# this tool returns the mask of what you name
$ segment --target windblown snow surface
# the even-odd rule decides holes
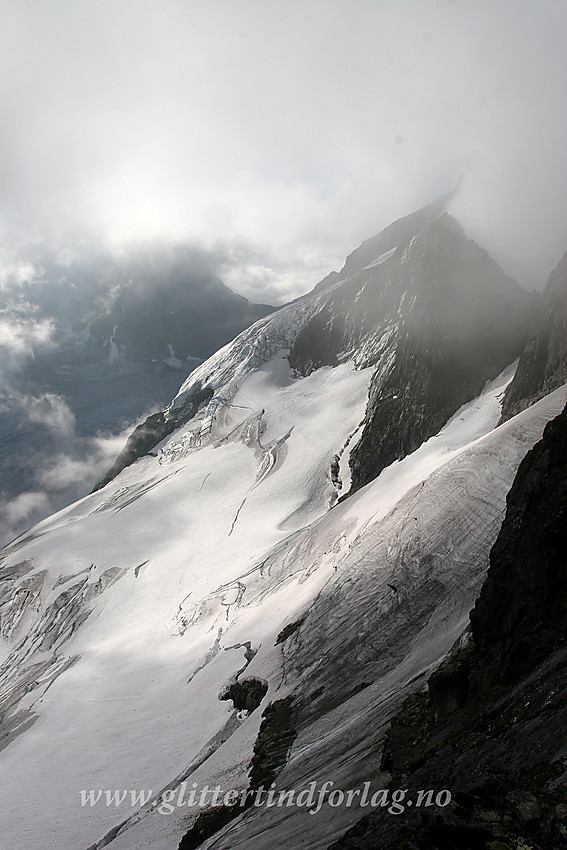
[[[498,428],[501,396],[514,371],[511,367],[454,416],[439,434],[351,497],[337,504],[340,486],[329,470],[337,453],[343,470],[365,407],[372,369],[356,369],[350,362],[296,379],[276,339],[203,415],[165,441],[156,457],[142,458],[104,488],[38,525],[6,550],[0,566],[1,662],[1,831],[5,847],[75,849],[109,845],[115,850],[173,850],[198,813],[185,807],[161,814],[160,793],[187,783],[243,790],[263,708],[278,698],[315,695],[275,787],[299,789],[311,781],[334,781],[337,788],[354,788],[379,776],[380,744],[388,720],[407,693],[418,689],[465,629],[488,564],[488,554],[504,515],[505,499],[521,459],[566,402],[565,386]],[[316,816],[296,807],[250,809],[204,846],[219,848],[325,848],[363,813],[352,808],[324,806]],[[237,677],[262,679],[269,687],[259,709],[249,715],[218,698]],[[146,806],[130,801],[81,805],[81,790],[151,790]],[[281,628],[303,617],[302,625],[288,641],[274,645]],[[201,366],[218,371],[227,353]]]

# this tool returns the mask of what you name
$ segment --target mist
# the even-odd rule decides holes
[[[567,133],[565,104],[567,6],[559,0],[536,5],[509,0],[313,0],[285,5],[254,0],[114,0],[59,0],[56,5],[39,0],[5,0],[0,11],[0,81],[3,115],[0,142],[0,413],[13,429],[45,429],[44,452],[23,453],[29,476],[14,498],[2,501],[4,539],[89,489],[112,461],[134,420],[99,433],[78,429],[75,412],[58,388],[28,381],[30,367],[51,348],[61,350],[74,319],[116,294],[99,271],[110,258],[146,258],[143,274],[135,275],[137,288],[153,286],[146,260],[162,256],[171,264],[186,251],[193,266],[257,303],[279,305],[310,290],[366,238],[459,185],[449,208],[469,234],[527,289],[541,289],[567,247],[567,172],[564,167]],[[76,276],[62,288],[67,268]],[[58,273],[44,270],[47,256]]]
[[[221,269],[225,282],[249,298],[279,304],[308,290],[364,238],[449,190],[464,176],[453,210],[469,233],[528,288],[540,288],[567,246],[566,175],[563,162],[567,141],[564,96],[567,60],[563,45],[567,11],[561,0],[538,4],[452,0],[308,0],[299,4],[167,0],[163,2],[60,0],[55,7],[40,0],[5,0],[0,29],[0,59],[4,112],[0,162],[2,241],[38,235],[62,244],[96,236],[118,246],[148,239],[196,240],[204,250],[216,250],[221,241],[227,258]]]

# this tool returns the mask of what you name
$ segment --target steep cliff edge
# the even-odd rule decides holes
[[[507,512],[500,533],[491,553],[491,566],[479,599],[471,613],[472,631],[478,659],[476,664],[482,683],[491,684],[500,681],[515,682],[549,656],[550,652],[567,641],[567,410],[547,425],[543,437],[522,462],[507,500]]]

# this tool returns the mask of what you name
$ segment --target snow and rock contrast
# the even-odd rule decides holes
[[[440,786],[453,789],[454,804],[433,815],[406,807],[403,818],[387,818],[380,810],[366,815],[332,846],[332,850],[374,850],[378,847],[416,847],[427,850],[443,847],[534,848],[561,850],[567,847],[566,810],[565,731],[567,720],[567,614],[565,581],[567,517],[567,408],[545,427],[544,436],[523,459],[508,495],[506,515],[490,555],[490,568],[470,617],[472,630],[467,643],[455,649],[428,680],[428,688],[407,698],[390,722],[381,762],[391,775],[390,787],[413,789]]]
[[[440,201],[392,225],[350,255],[341,273],[310,293],[257,323],[191,373],[162,419],[142,424],[102,483],[163,440],[175,428],[196,417],[189,440],[194,444],[229,402],[244,378],[283,349],[295,374],[304,377],[325,366],[350,363],[358,370],[373,369],[366,411],[351,456],[349,477],[353,491],[369,481],[394,460],[402,458],[439,430],[460,406],[478,395],[485,384],[519,356],[523,348],[531,299],[477,244],[467,239],[459,224],[444,211]],[[205,407],[196,415],[204,393],[210,394]],[[371,245],[379,254],[369,263]],[[403,240],[390,248],[393,237]]]
[[[207,787],[243,792],[274,783],[274,790],[297,789],[328,781],[345,790],[388,778],[380,766],[385,729],[404,698],[419,690],[467,628],[469,614],[485,577],[489,552],[504,516],[506,496],[522,458],[565,404],[567,388],[562,387],[498,428],[502,400],[522,348],[527,298],[441,208],[394,227],[397,244],[369,239],[362,260],[303,298],[254,324],[193,372],[169,407],[133,439],[105,486],[31,529],[5,549],[0,563],[2,831],[8,846],[129,850],[204,846],[219,848],[325,848],[360,817],[358,806],[322,807],[315,815],[298,806],[217,808],[209,799],[210,819],[193,832],[200,808],[180,804],[183,791]]]

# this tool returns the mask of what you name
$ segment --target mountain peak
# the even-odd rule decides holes
[[[358,488],[373,478],[388,464],[405,456],[442,427],[461,405],[478,395],[484,386],[520,355],[524,341],[530,297],[477,244],[467,238],[459,223],[443,209],[450,196],[446,196],[397,222],[353,252],[344,265],[353,271],[330,278],[327,288],[318,289],[254,324],[192,373],[167,411],[139,427],[112,471],[112,475],[155,446],[168,435],[197,417],[198,435],[187,439],[203,440],[202,421],[211,422],[249,373],[256,370],[283,350],[296,377],[305,377],[322,368],[351,362],[356,370],[372,367],[373,374],[362,436],[350,456],[353,487]]]
[[[455,194],[455,189],[420,209],[395,221],[377,234],[365,240],[359,247],[349,254],[342,269],[339,274],[341,278],[354,274],[388,251],[400,245],[407,243],[411,237],[430,221],[437,218],[445,212],[449,202]]]
[[[357,489],[376,477],[384,467],[413,451],[442,427],[461,405],[478,395],[487,381],[494,378],[521,353],[532,298],[475,242],[468,239],[459,222],[445,211],[446,197],[396,223],[352,253],[344,266],[352,272],[329,289],[325,304],[302,328],[289,354],[291,366],[303,376],[322,366],[334,366],[350,357],[358,368],[374,367],[362,436],[350,455],[352,488]]]

